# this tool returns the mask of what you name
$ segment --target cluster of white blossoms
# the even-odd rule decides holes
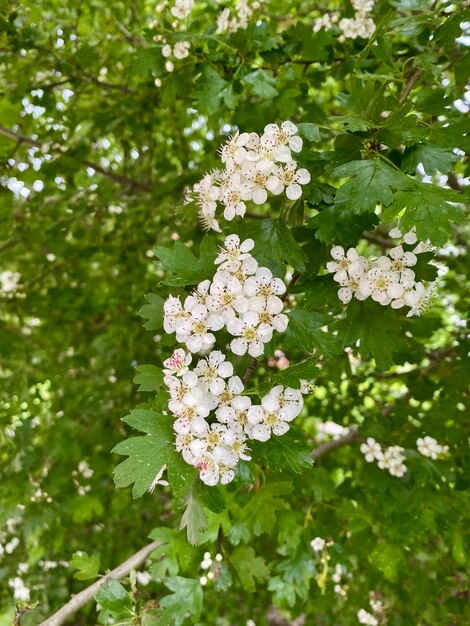
[[[173,18],[177,20],[182,20],[188,17],[193,9],[195,5],[195,0],[175,0],[172,4],[170,8],[170,12]],[[169,3],[165,0],[159,4],[155,8],[156,12],[161,13],[169,8]]]
[[[162,55],[166,60],[165,65],[165,69],[169,72],[174,72],[174,61],[171,59],[181,60],[187,58],[189,54],[190,47],[191,45],[189,41],[179,41],[174,44],[173,47],[164,40],[163,39]]]
[[[299,168],[293,154],[301,151],[303,144],[302,138],[297,134],[298,129],[291,121],[285,121],[280,126],[274,123],[266,125],[261,136],[256,133],[236,133],[221,147],[220,154],[224,168],[207,174],[188,192],[186,202],[195,201],[199,207],[201,220],[205,228],[221,232],[216,213],[218,202],[223,206],[225,219],[231,221],[237,216],[243,217],[246,212],[246,202],[251,201],[258,205],[264,204],[268,197],[268,192],[277,195],[284,193],[291,200],[296,200],[302,196],[302,186],[308,183],[312,177],[306,168]]]
[[[8,580],[8,586],[12,589],[15,601],[19,601],[30,602],[30,592],[29,588],[25,585],[24,581],[19,577],[15,577]]]
[[[315,33],[321,30],[329,31],[337,24],[342,34],[341,34],[338,41],[344,41],[347,39],[352,39],[361,38],[366,39],[370,38],[377,28],[374,21],[369,14],[373,9],[375,0],[350,0],[355,12],[352,18],[346,17],[339,19],[339,15],[325,13],[314,21],[313,29]]]
[[[176,436],[176,448],[182,455],[185,461],[198,469],[201,480],[209,486],[228,483],[234,479],[234,471],[240,459],[248,461],[250,457],[247,440],[267,441],[273,434],[281,435],[289,431],[289,423],[302,411],[303,399],[300,391],[278,385],[261,399],[261,404],[255,406],[249,396],[243,395],[244,385],[240,377],[234,374],[233,366],[221,351],[211,351],[208,356],[198,360],[195,369],[189,370],[193,355],[177,348],[170,358],[164,361],[164,380],[170,395],[168,407],[175,418],[173,426]]]
[[[5,295],[9,296],[15,292],[18,288],[21,278],[21,274],[17,272],[11,271],[4,271],[0,273],[0,291],[1,295]]]
[[[360,624],[363,624],[367,626],[378,626],[378,619],[373,615],[364,609],[360,609],[357,613],[357,617]]]
[[[255,406],[249,396],[243,395],[244,384],[223,352],[213,349],[216,339],[213,333],[224,328],[234,337],[228,346],[235,355],[248,354],[254,358],[263,355],[265,345],[272,337],[274,329],[280,332],[286,331],[288,319],[281,311],[284,305],[280,296],[287,290],[283,281],[274,277],[268,268],[261,268],[249,252],[255,244],[250,238],[242,243],[237,235],[229,235],[215,262],[219,267],[212,281],[206,280],[181,303],[179,298],[169,296],[164,305],[164,331],[170,334],[176,332],[177,341],[185,344],[189,352],[179,347],[164,363],[164,380],[170,395],[168,407],[175,418],[176,447],[186,462],[198,468],[201,480],[208,485],[230,482],[234,477],[234,470],[240,459],[250,460],[247,439],[266,441],[274,434],[281,435],[289,431],[289,424],[301,411],[303,404],[302,391],[277,385],[261,398],[261,404]],[[194,353],[207,353],[190,369]]]
[[[427,307],[433,289],[420,281],[416,283],[415,272],[410,268],[417,264],[417,254],[430,250],[428,242],[419,244],[411,251],[405,251],[401,244],[390,249],[388,254],[369,260],[359,254],[355,248],[351,248],[346,251],[340,246],[334,246],[331,250],[331,254],[334,260],[327,263],[328,272],[334,273],[334,279],[340,286],[338,297],[345,304],[349,303],[353,297],[361,301],[370,298],[384,306],[389,305],[396,310],[405,306],[409,307],[408,317],[418,315]],[[414,245],[417,240],[416,233],[412,230],[403,236],[404,243],[408,245]],[[389,234],[393,238],[401,237],[401,232],[397,229],[392,229]]]
[[[240,242],[238,235],[233,234],[226,237],[224,245],[214,263],[219,266],[212,280],[205,280],[181,303],[179,297],[169,296],[164,305],[164,331],[170,334],[176,332],[177,341],[186,345],[187,349],[193,353],[211,350],[216,341],[214,333],[225,328],[234,338],[230,344],[230,350],[235,354],[241,356],[247,353],[253,357],[260,357],[264,351],[264,344],[272,339],[273,331],[283,332],[287,329],[288,319],[282,312],[284,305],[281,297],[286,291],[286,286],[282,280],[273,276],[272,272],[266,267],[259,267],[257,261],[250,253],[255,243],[250,239]]]
[[[381,469],[388,470],[391,475],[397,477],[403,477],[407,470],[405,463],[404,465],[405,457],[403,454],[404,448],[397,446],[392,446],[382,449],[381,445],[372,438],[370,436],[365,442],[361,444],[360,451],[364,454],[366,462],[372,462],[377,461],[378,467]]]
[[[439,444],[435,438],[428,436],[423,437],[425,438],[418,438],[416,442],[417,448],[419,453],[424,456],[435,460],[442,457],[447,454],[449,450],[449,446]]]
[[[227,32],[235,32],[240,29],[246,29],[248,26],[254,12],[260,8],[262,4],[262,0],[255,0],[250,2],[247,0],[236,0],[234,12],[235,14],[233,17],[229,8],[223,9],[217,18],[217,26],[216,33],[221,34]]]
[[[206,586],[209,581],[214,580],[220,573],[220,565],[223,560],[222,554],[216,553],[214,561],[210,553],[211,552],[205,552],[202,560],[200,566],[201,569],[205,570],[206,573],[199,578],[201,586]]]

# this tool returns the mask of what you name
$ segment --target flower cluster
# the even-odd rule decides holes
[[[428,436],[423,437],[425,438],[419,438],[416,442],[417,448],[419,453],[424,456],[435,460],[443,456],[448,453],[449,449],[448,445],[444,445],[439,444],[435,438]]]
[[[230,482],[234,477],[234,470],[240,459],[250,460],[246,439],[266,441],[273,435],[281,435],[289,430],[289,424],[301,411],[303,404],[302,391],[277,386],[261,399],[261,404],[253,405],[250,396],[243,395],[244,384],[223,352],[213,349],[216,341],[214,333],[225,328],[233,338],[229,345],[232,353],[241,356],[247,353],[255,359],[264,353],[264,344],[271,340],[274,330],[281,332],[286,331],[288,319],[282,312],[284,304],[281,297],[287,289],[282,280],[274,277],[268,268],[260,267],[250,252],[255,244],[250,238],[242,242],[237,235],[229,235],[215,261],[218,268],[212,280],[203,281],[181,304],[179,298],[169,296],[164,305],[164,331],[176,334],[177,341],[184,344],[189,352],[179,347],[164,363],[164,380],[170,395],[168,407],[175,418],[176,447],[186,462],[198,468],[201,480],[209,485]],[[194,353],[207,353],[190,369]]]
[[[291,121],[285,121],[280,126],[273,123],[266,126],[261,136],[256,133],[235,133],[219,151],[224,168],[205,175],[192,189],[187,195],[187,201],[195,201],[199,207],[201,220],[206,228],[221,231],[216,215],[216,210],[219,202],[224,207],[224,219],[231,221],[237,216],[244,217],[246,210],[246,202],[251,201],[258,205],[265,204],[269,192],[275,195],[285,193],[290,200],[296,200],[302,196],[302,186],[310,181],[310,173],[304,168],[299,168],[293,154],[301,151],[303,144],[302,138],[297,134],[298,129]]]
[[[217,28],[216,33],[221,34],[227,32],[233,33],[240,29],[246,29],[253,14],[257,10],[261,7],[262,0],[255,0],[250,2],[247,0],[236,0],[236,4],[234,12],[237,14],[233,17],[231,17],[230,9],[226,8],[217,16]]]
[[[378,626],[378,621],[376,617],[364,609],[360,609],[357,613],[357,617],[360,624],[363,624],[367,626]]]
[[[361,444],[360,450],[364,455],[367,462],[377,461],[379,469],[387,469],[392,476],[401,477],[406,473],[407,469],[404,463],[405,459],[403,454],[404,448],[397,446],[392,446],[382,449],[381,445],[372,438],[368,437],[365,443]]]
[[[355,39],[359,37],[365,39],[370,38],[376,29],[375,21],[368,14],[373,10],[374,4],[374,0],[351,0],[355,13],[352,18],[345,18],[339,19],[339,15],[325,13],[314,21],[313,29],[315,33],[321,30],[330,31],[337,23],[341,33],[338,41],[344,41],[347,39]]]
[[[239,376],[235,375],[232,364],[221,351],[211,351],[207,357],[198,360],[195,369],[189,370],[193,355],[178,348],[164,363],[164,380],[170,395],[168,407],[175,418],[173,427],[176,435],[176,447],[186,462],[198,468],[201,480],[208,485],[225,484],[233,480],[235,468],[240,459],[250,460],[247,439],[266,441],[274,434],[281,435],[289,430],[289,423],[302,411],[303,399],[300,391],[280,386],[274,387],[266,396],[262,397],[260,406],[253,404],[249,396],[243,395],[244,385]]]
[[[215,563],[210,553],[211,552],[205,552],[202,560],[200,566],[201,569],[205,570],[206,573],[199,578],[201,586],[206,586],[208,582],[217,578],[220,576],[220,571],[221,565],[223,558],[222,554],[216,552],[215,559]]]
[[[259,267],[256,260],[250,253],[255,243],[250,239],[241,242],[237,235],[229,235],[215,262],[219,267],[212,280],[205,280],[181,303],[179,298],[170,296],[166,301],[164,307],[164,330],[168,333],[176,332],[177,341],[185,344],[188,350],[193,353],[211,350],[215,343],[215,337],[213,333],[224,328],[234,337],[230,344],[230,350],[235,354],[241,356],[247,353],[253,357],[260,357],[264,351],[264,344],[270,341],[274,331],[283,332],[287,329],[288,319],[282,312],[284,304],[280,297],[286,292],[286,286],[282,280],[274,277],[267,267]]]
[[[417,264],[417,254],[430,250],[427,243],[420,243],[411,251],[405,251],[401,244],[390,249],[388,255],[383,255],[375,259],[368,260],[364,257],[359,255],[354,247],[346,251],[340,246],[334,246],[331,250],[331,254],[334,260],[327,263],[328,272],[334,273],[334,279],[340,286],[338,297],[345,304],[349,303],[353,297],[359,300],[364,300],[370,297],[384,306],[389,305],[396,310],[405,306],[410,308],[407,316],[419,315],[428,305],[432,289],[421,282],[416,282],[415,272],[410,268]],[[410,245],[416,244],[416,234],[413,230],[404,235],[404,243]],[[391,238],[402,235],[397,228],[390,231]]]
[[[17,291],[21,278],[21,274],[17,272],[11,271],[4,271],[0,273],[0,295],[10,295]]]
[[[173,47],[164,40],[164,44],[162,48],[162,55],[167,59],[165,63],[165,69],[169,72],[173,72],[174,68],[174,63],[172,57],[175,59],[180,60],[187,58],[189,55],[190,45],[190,41],[179,41],[175,43]]]

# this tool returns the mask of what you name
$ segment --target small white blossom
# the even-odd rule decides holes
[[[315,537],[310,543],[310,545],[313,551],[317,552],[321,552],[324,548],[326,543],[325,539],[324,539],[320,537]]]

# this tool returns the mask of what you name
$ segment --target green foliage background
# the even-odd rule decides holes
[[[0,13],[0,270],[21,272],[19,292],[1,295],[0,341],[0,544],[19,537],[15,551],[0,555],[0,624],[11,624],[17,610],[8,581],[20,575],[31,590],[31,607],[19,607],[17,617],[26,626],[38,624],[86,585],[155,538],[162,544],[152,557],[150,585],[137,587],[133,576],[102,588],[96,598],[103,610],[90,603],[70,623],[172,624],[239,625],[252,618],[258,625],[287,623],[302,614],[307,625],[357,624],[357,610],[368,607],[369,592],[377,593],[387,607],[381,622],[397,626],[468,624],[469,415],[468,252],[464,176],[468,176],[468,118],[453,105],[468,89],[469,49],[457,40],[470,19],[469,3],[421,0],[377,0],[373,14],[378,28],[371,39],[339,40],[337,30],[313,33],[313,19],[330,9],[352,17],[351,3],[268,0],[244,30],[217,35],[214,23],[223,3],[199,1],[181,31],[173,29],[167,13],[157,14],[153,2],[27,1],[2,3]],[[254,450],[256,463],[244,465],[235,483],[218,491],[193,487],[184,507],[191,478],[185,464],[170,466],[172,487],[145,493],[154,476],[146,474],[131,489],[115,489],[113,470],[130,450],[131,426],[155,436],[158,463],[166,452],[157,448],[167,424],[149,418],[163,407],[158,366],[172,350],[173,338],[161,337],[161,299],[206,277],[216,239],[203,240],[194,207],[183,205],[184,189],[218,164],[217,147],[235,130],[260,132],[267,123],[286,119],[299,123],[306,144],[299,158],[313,177],[300,202],[271,201],[269,208],[254,209],[263,220],[234,221],[227,230],[256,239],[255,256],[281,276],[288,265],[301,275],[294,288],[299,304],[279,345],[293,364],[309,359],[299,377],[314,377],[316,386],[293,434]],[[420,238],[436,245],[436,258],[448,267],[429,310],[419,319],[374,303],[353,301],[345,310],[336,295],[337,287],[324,269],[332,245],[357,246],[367,255],[386,249],[388,228],[399,217],[405,230],[415,225]],[[328,420],[358,428],[359,436],[406,448],[409,472],[400,480],[365,462],[356,442],[309,462],[319,423]],[[157,34],[172,42],[190,40],[191,55],[166,72]],[[415,439],[426,434],[451,447],[447,460],[431,461],[416,453]],[[224,555],[213,579],[202,589],[200,564],[205,551]],[[331,577],[336,564],[344,566],[347,598],[334,593]],[[315,556],[308,543],[318,535],[333,542],[326,557]],[[134,466],[127,477],[122,464],[115,475],[121,487],[135,481]],[[262,363],[252,378],[260,386],[274,373]],[[86,479],[77,471],[80,461],[88,462],[94,473]],[[192,543],[178,528],[184,510]],[[420,162],[431,181],[424,182],[416,169]],[[176,234],[193,252],[171,243]]]

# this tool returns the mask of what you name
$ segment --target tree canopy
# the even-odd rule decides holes
[[[0,395],[0,626],[77,624],[251,626],[285,625],[462,626],[469,623],[469,338],[467,320],[469,307],[469,3],[443,0],[230,0],[113,1],[91,0],[4,1],[0,8]]]

